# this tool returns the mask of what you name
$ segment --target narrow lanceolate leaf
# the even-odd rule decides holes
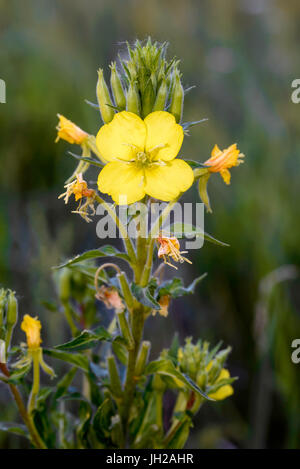
[[[64,376],[58,383],[56,392],[54,396],[55,399],[58,399],[62,397],[68,390],[77,372],[77,367],[72,367]]]
[[[84,370],[86,372],[90,371],[89,370],[88,358],[85,356],[79,353],[74,353],[53,349],[42,349],[45,354],[57,359],[64,361]]]
[[[110,341],[112,337],[103,327],[99,327],[93,331],[86,330],[82,331],[80,335],[70,341],[60,345],[54,347],[58,350],[69,351],[78,351],[87,349],[92,348],[97,345],[99,341]]]
[[[120,258],[124,260],[129,261],[130,260],[128,255],[120,251],[112,246],[108,245],[97,249],[87,251],[82,254],[78,255],[62,264],[58,266],[54,267],[54,269],[60,269],[66,267],[68,267],[86,260],[90,259],[94,259],[104,257],[109,257],[111,256]]]
[[[196,287],[207,275],[206,273],[201,276],[195,279],[188,287],[184,287],[183,282],[181,278],[176,278],[176,277],[172,279],[162,283],[159,289],[159,296],[169,295],[173,298],[177,298],[186,295],[194,293]]]
[[[29,439],[29,434],[26,426],[22,424],[18,423],[6,422],[0,422],[0,431],[10,432],[11,433],[25,437]]]
[[[198,238],[204,238],[204,240],[220,246],[227,247],[230,245],[215,238],[211,235],[203,230],[199,227],[195,227],[194,225],[185,223],[175,223],[170,225],[169,229],[171,234],[178,238],[184,238],[182,237],[191,238],[195,237]]]
[[[214,401],[205,392],[200,389],[197,385],[190,377],[178,370],[170,360],[166,359],[159,359],[161,360],[154,361],[148,364],[145,371],[145,374],[155,374],[157,373],[163,375],[168,376],[177,380],[179,380],[190,389],[195,392],[199,395],[208,400]]]

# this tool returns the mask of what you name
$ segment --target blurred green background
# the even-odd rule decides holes
[[[25,2],[1,0],[0,5],[0,78],[5,80],[7,88],[7,104],[0,104],[0,182],[0,284],[17,291],[22,313],[39,314],[43,324],[44,343],[52,346],[65,338],[62,317],[45,309],[41,303],[54,295],[51,268],[66,257],[100,245],[95,230],[96,222],[88,225],[56,198],[62,191],[64,182],[74,169],[75,161],[66,152],[71,148],[64,142],[55,145],[57,113],[63,114],[91,133],[96,133],[101,123],[98,111],[85,103],[85,99],[95,102],[96,71],[100,66],[106,69],[126,40],[143,39],[149,35],[157,41],[170,41],[169,55],[180,57],[185,86],[197,85],[185,99],[184,121],[190,121],[208,117],[208,122],[192,128],[190,137],[185,139],[182,154],[185,158],[206,161],[215,142],[223,149],[235,141],[246,156],[244,165],[232,171],[232,184],[227,188],[218,175],[209,180],[209,191],[214,213],[205,217],[205,230],[230,244],[229,249],[207,244],[200,250],[189,253],[194,265],[181,268],[186,282],[203,272],[209,273],[194,297],[174,302],[169,318],[156,317],[149,320],[145,336],[153,339],[153,357],[157,356],[161,348],[169,346],[174,331],[179,330],[181,340],[188,335],[205,338],[214,344],[221,340],[234,347],[228,366],[232,375],[238,375],[234,397],[214,406],[207,404],[198,415],[188,446],[194,448],[300,448],[300,366],[291,362],[291,340],[300,338],[299,287],[298,267],[300,262],[299,181],[299,159],[300,143],[298,135],[300,106],[291,102],[291,82],[299,76],[300,5],[299,1],[245,0],[201,0],[154,0],[150,2],[134,0],[29,0]],[[12,420],[17,417],[7,390],[0,386],[0,420]],[[0,448],[17,448],[25,445],[21,438],[0,433]],[[185,195],[185,201],[198,201],[195,189]]]

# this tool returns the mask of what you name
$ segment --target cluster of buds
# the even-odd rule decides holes
[[[120,70],[118,71],[115,61],[110,66],[110,83],[111,93],[105,81],[102,68],[98,72],[98,80],[96,89],[98,102],[102,119],[105,124],[109,123],[113,118],[116,110],[118,112],[125,110],[132,112],[144,118],[151,112],[168,110],[175,118],[177,122],[181,122],[183,109],[184,91],[181,81],[181,75],[178,67],[179,61],[174,58],[170,61],[166,60],[167,43],[159,44],[156,42],[152,43],[150,37],[144,46],[138,39],[132,48],[128,43],[128,60],[124,60],[120,57]]]
[[[0,363],[6,363],[6,355],[11,341],[12,333],[18,319],[18,304],[14,291],[8,290],[2,288],[0,291]]]
[[[230,347],[221,351],[209,350],[209,343],[199,341],[194,345],[191,338],[187,338],[185,346],[178,349],[177,358],[179,367],[181,371],[189,376],[211,399],[218,400],[222,400],[233,394],[233,389],[230,383],[234,381],[234,378],[230,378],[230,374],[228,370],[224,368],[224,364],[231,350]]]

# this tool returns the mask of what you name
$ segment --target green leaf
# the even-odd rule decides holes
[[[165,359],[159,359],[161,360],[154,361],[148,364],[145,371],[145,374],[155,374],[157,373],[163,375],[168,376],[181,381],[191,390],[195,392],[199,395],[208,400],[213,401],[205,392],[200,389],[197,385],[190,377],[176,369],[174,365],[171,360]]]
[[[85,356],[81,354],[77,353],[72,353],[59,350],[55,349],[42,349],[45,354],[57,359],[64,361],[84,370],[86,372],[90,371],[89,370],[88,358]]]
[[[56,392],[54,396],[55,399],[59,399],[61,397],[66,393],[74,378],[77,372],[78,369],[79,368],[75,367],[70,369],[64,377],[58,382]]]
[[[60,345],[54,347],[58,350],[69,351],[78,351],[87,349],[92,348],[97,345],[101,340],[110,341],[112,338],[110,334],[101,326],[93,331],[85,330],[82,331],[79,336],[76,337],[70,341]]]
[[[160,310],[161,308],[159,304],[152,295],[152,292],[151,292],[153,285],[143,288],[133,282],[131,286],[131,289],[132,293],[139,302],[145,306],[149,307],[156,310]]]
[[[194,160],[189,160],[183,159],[183,161],[185,161],[192,169],[205,168],[207,169],[207,166],[202,163],[199,162]]]
[[[204,238],[204,240],[220,246],[227,247],[230,245],[215,238],[211,235],[203,230],[196,227],[191,224],[183,223],[175,223],[170,225],[169,229],[173,236],[178,237],[176,238],[181,238],[185,237],[190,238],[197,237]]]
[[[31,369],[31,361],[30,361],[26,363],[20,368],[14,369],[16,370],[12,372],[7,380],[7,382],[15,384],[18,384],[20,380],[24,378],[29,372]]]
[[[98,161],[92,158],[84,157],[75,154],[70,151],[68,151],[68,155],[69,154],[75,158],[75,159],[86,162],[92,165],[102,168],[104,167],[104,165]]]
[[[127,345],[123,337],[119,336],[118,336],[113,340],[112,345],[112,347],[113,351],[121,363],[125,366],[127,365],[128,361],[128,354]]]
[[[121,252],[117,249],[109,245],[107,245],[97,249],[87,251],[80,255],[75,256],[74,258],[60,265],[52,268],[55,269],[60,269],[66,267],[68,267],[88,259],[94,259],[102,257],[109,257],[111,256],[120,258],[128,262],[131,260],[127,254]]]
[[[188,287],[184,287],[182,279],[174,277],[173,279],[162,283],[159,289],[159,296],[169,295],[173,298],[177,298],[189,294],[193,294],[197,284],[201,282],[207,275],[206,273],[201,276],[195,279]]]
[[[22,424],[9,422],[0,422],[0,430],[3,431],[9,432],[20,436],[26,437],[26,438],[30,439],[30,437],[26,426]]]
[[[114,407],[112,402],[110,398],[106,398],[103,402],[98,408],[93,420],[92,424],[98,441],[108,446],[109,446],[110,442],[110,434],[111,418],[114,413]]]

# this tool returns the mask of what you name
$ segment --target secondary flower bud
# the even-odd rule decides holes
[[[132,112],[140,116],[141,112],[141,106],[140,99],[137,87],[135,83],[136,82],[131,81],[127,92],[126,103],[126,110],[130,112]]]
[[[168,89],[167,84],[165,79],[163,78],[158,90],[153,108],[153,111],[163,111],[165,108],[165,106],[168,94]]]
[[[102,119],[105,124],[111,122],[115,114],[109,91],[103,75],[103,70],[99,68],[98,73],[98,79],[97,83],[96,92],[98,102]]]
[[[13,326],[16,324],[18,317],[18,303],[14,292],[10,290],[8,294],[7,305],[7,314],[6,318],[7,326]]]
[[[177,123],[181,122],[183,110],[184,96],[184,91],[181,82],[179,73],[176,69],[175,73],[174,80],[171,97],[170,110],[169,110],[171,114],[173,114],[175,118]]]
[[[121,80],[116,67],[116,63],[114,61],[110,66],[111,72],[111,76],[110,80],[112,92],[114,97],[115,103],[119,110],[121,111],[126,109],[126,99],[124,91]]]

